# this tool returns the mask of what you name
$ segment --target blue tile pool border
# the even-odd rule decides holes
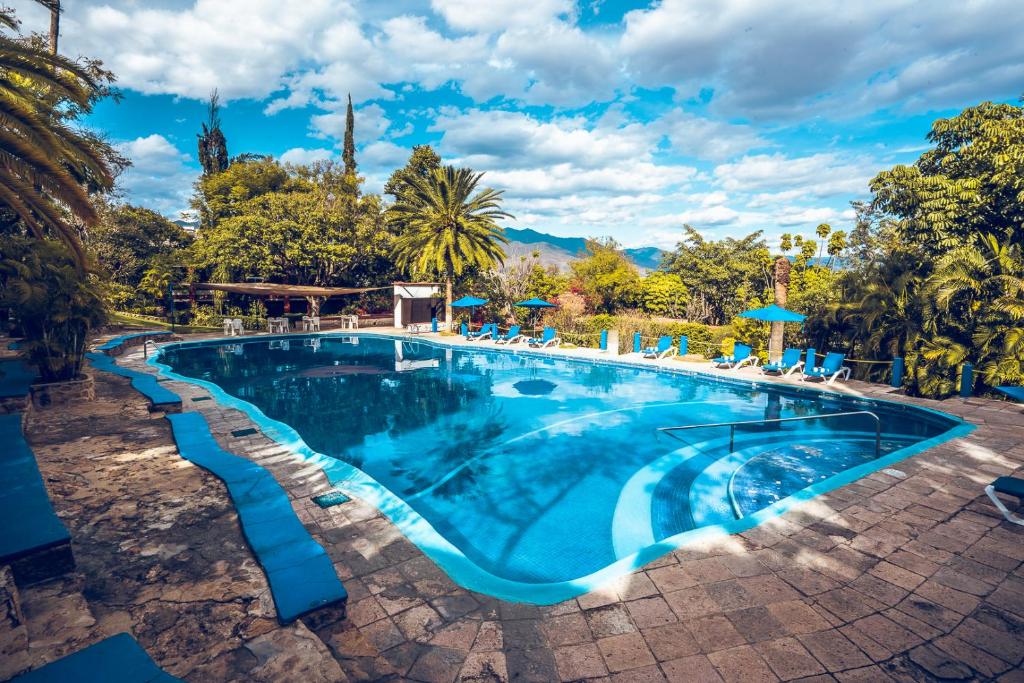
[[[322,469],[332,485],[377,508],[397,526],[407,538],[445,571],[453,581],[465,588],[507,600],[537,604],[554,604],[594,590],[686,544],[723,537],[751,529],[790,510],[797,505],[834,490],[945,442],[965,436],[976,427],[958,417],[931,408],[878,398],[862,398],[816,388],[793,387],[741,377],[723,377],[682,368],[672,368],[620,359],[570,357],[538,350],[488,346],[464,347],[431,340],[368,332],[345,332],[298,335],[268,335],[247,338],[229,337],[163,344],[146,362],[167,377],[207,389],[219,404],[242,411],[271,439]],[[166,349],[246,343],[260,343],[283,339],[301,339],[307,337],[329,338],[348,337],[373,338],[427,345],[442,349],[463,350],[554,360],[586,365],[604,365],[673,374],[761,390],[767,389],[809,397],[833,399],[861,405],[888,405],[903,410],[929,414],[953,424],[947,431],[869,462],[846,470],[801,490],[751,515],[727,523],[694,529],[663,539],[588,575],[567,581],[548,583],[529,583],[510,580],[491,573],[475,564],[402,499],[364,472],[342,461],[312,450],[291,426],[266,416],[256,405],[230,395],[215,383],[178,374],[161,360]]]

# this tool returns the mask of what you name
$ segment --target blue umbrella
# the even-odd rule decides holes
[[[770,322],[803,322],[806,316],[783,308],[774,304],[762,308],[749,310],[739,314],[739,317]],[[772,359],[771,337],[769,337],[769,359]]]
[[[470,322],[475,311],[475,307],[482,306],[488,303],[488,300],[483,299],[471,296],[465,296],[451,303],[452,308],[470,308]],[[454,327],[452,327],[452,331],[454,331]]]
[[[773,304],[763,308],[749,310],[739,314],[739,317],[771,322],[803,322],[806,316],[783,308]]]
[[[536,310],[544,308],[550,308],[556,305],[536,297],[534,298],[516,303],[515,306],[525,307]],[[536,332],[536,320],[535,322],[534,328]]]

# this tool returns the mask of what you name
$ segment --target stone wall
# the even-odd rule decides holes
[[[53,407],[60,407],[95,400],[95,391],[94,378],[90,373],[81,374],[77,380],[31,385],[31,401],[33,409],[47,409]]]
[[[28,634],[25,620],[21,607],[19,593],[14,581],[13,574],[9,566],[0,566],[0,680],[7,680],[29,667],[28,646]]]

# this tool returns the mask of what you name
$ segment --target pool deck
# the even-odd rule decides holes
[[[31,412],[26,428],[57,512],[70,530],[78,572],[19,592],[0,566],[0,604],[18,592],[20,611],[0,621],[0,680],[117,632],[130,630],[163,670],[190,681],[457,681],[772,681],[776,680],[859,681],[989,680],[1024,681],[1024,528],[1006,523],[981,492],[986,483],[1024,468],[1024,406],[986,399],[934,401],[906,398],[883,386],[852,382],[831,387],[843,393],[910,403],[958,415],[978,425],[975,431],[833,491],[743,534],[675,551],[592,593],[550,607],[511,603],[460,589],[376,510],[356,500],[322,510],[310,498],[329,489],[324,474],[259,433],[234,437],[231,432],[254,426],[244,413],[218,405],[199,386],[171,381],[166,385],[183,397],[183,410],[203,412],[223,448],[260,463],[274,474],[314,538],[323,545],[350,594],[347,619],[328,607],[284,627],[277,623],[265,578],[245,544],[226,491],[215,477],[177,456],[169,426],[123,378],[96,372],[97,400],[66,411]],[[753,379],[760,371],[713,371],[705,364],[665,360],[650,363]],[[141,349],[133,349],[117,361],[146,372]],[[591,356],[597,351],[551,350],[552,355]],[[466,344],[457,337],[442,337],[443,343]]]

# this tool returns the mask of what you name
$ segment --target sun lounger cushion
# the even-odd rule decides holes
[[[1024,500],[1024,479],[1015,477],[1003,476],[998,478],[993,482],[993,486],[996,492],[1017,497],[1018,498]]]
[[[181,681],[160,669],[132,636],[127,633],[120,633],[89,646],[14,679],[18,683],[65,683],[73,681],[77,683],[173,683]]]

